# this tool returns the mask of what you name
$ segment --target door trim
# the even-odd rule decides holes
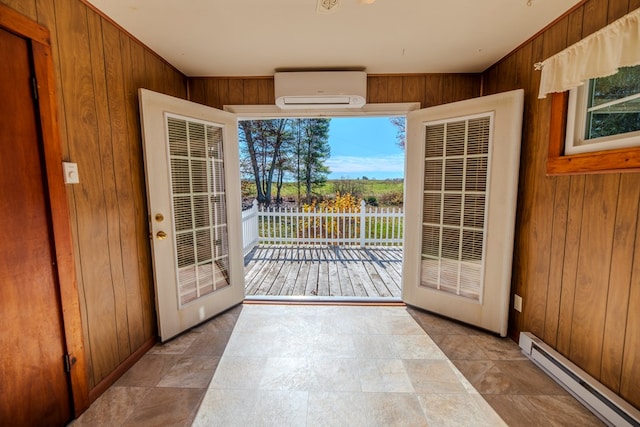
[[[78,293],[69,210],[62,168],[63,155],[58,123],[57,102],[55,91],[55,81],[49,30],[21,14],[6,6],[0,4],[0,27],[9,31],[30,41],[31,52],[37,83],[38,95],[37,104],[38,110],[37,119],[40,126],[41,142],[46,179],[47,201],[49,205],[59,288],[66,348],[68,353],[76,360],[69,373],[73,405],[72,412],[76,417],[89,407],[89,389],[82,328],[79,297]]]

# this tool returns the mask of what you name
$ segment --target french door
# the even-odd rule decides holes
[[[403,281],[403,300],[408,303],[506,336],[511,275],[523,104],[523,90],[518,90],[410,112],[407,117],[406,168],[405,177],[405,223]]]
[[[164,341],[242,301],[244,297],[244,282],[242,246],[240,185],[236,119],[234,115],[208,107],[140,88],[139,93],[142,121],[150,230],[159,331],[160,339]]]

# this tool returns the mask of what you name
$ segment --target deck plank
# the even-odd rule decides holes
[[[245,257],[245,295],[299,296],[401,297],[401,290],[402,249],[395,247],[378,247],[372,248],[321,246],[313,247],[265,246],[256,248]]]

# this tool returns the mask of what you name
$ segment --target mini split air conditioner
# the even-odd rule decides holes
[[[282,109],[361,108],[366,102],[366,91],[367,81],[365,72],[357,71],[314,71],[310,72],[277,72],[274,76],[274,86],[276,105]]]

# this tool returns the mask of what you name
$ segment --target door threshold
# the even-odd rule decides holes
[[[405,304],[400,298],[388,297],[359,297],[337,296],[262,296],[251,295],[253,296],[246,296],[244,300],[244,304],[272,304],[295,305],[341,305],[378,306],[382,305],[401,306],[405,306]]]

